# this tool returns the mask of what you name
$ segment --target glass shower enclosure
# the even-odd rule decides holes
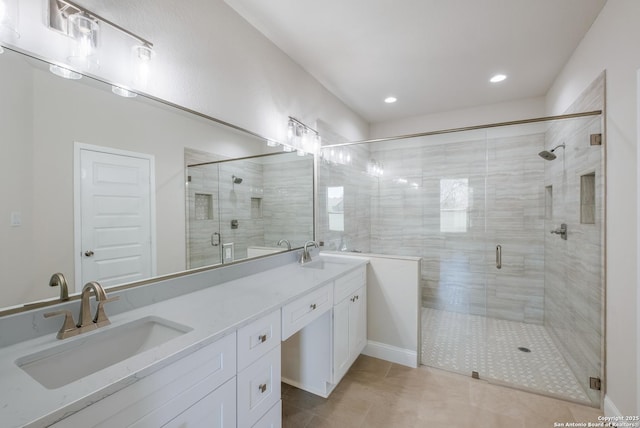
[[[600,405],[600,391],[592,389],[602,377],[602,301],[604,278],[604,146],[598,143],[602,134],[602,116],[596,113],[579,117],[466,130],[333,148],[344,151],[341,158],[352,160],[347,164],[330,161],[336,158],[325,151],[319,170],[319,231],[329,249],[421,257],[422,319],[422,364],[591,405]],[[329,189],[342,188],[343,231],[330,226],[323,202]]]

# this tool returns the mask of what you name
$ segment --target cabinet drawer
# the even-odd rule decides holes
[[[236,371],[236,337],[235,332],[171,364],[119,391],[64,419],[55,424],[56,428],[87,426],[108,428],[113,427],[141,427],[156,428],[166,423],[234,376]]]
[[[329,284],[321,288],[302,297],[295,301],[290,303],[282,308],[282,340],[285,340],[294,334],[305,326],[319,317],[333,306],[333,284]]]
[[[203,398],[192,406],[162,427],[164,428],[197,428],[201,427],[214,428],[227,428],[236,426],[236,383],[234,377],[223,385]]]
[[[354,271],[347,274],[342,277],[335,280],[334,285],[334,305],[342,301],[342,300],[361,287],[366,284],[366,267],[361,267]]]
[[[251,427],[275,404],[281,399],[281,350],[279,345],[267,354],[241,372],[237,376],[237,420],[239,428],[247,428]]]
[[[242,328],[237,331],[237,354],[238,360],[237,367],[239,372],[268,352],[276,346],[280,344],[281,338],[281,314],[279,309],[270,314]]]
[[[282,428],[282,401],[280,400],[252,427],[254,428]]]

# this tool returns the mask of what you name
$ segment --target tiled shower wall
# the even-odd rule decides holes
[[[604,283],[604,155],[604,146],[590,146],[590,135],[602,132],[601,115],[577,120],[559,121],[553,124],[546,133],[546,148],[552,148],[564,142],[566,149],[556,149],[557,159],[545,163],[545,183],[548,201],[548,210],[545,229],[552,230],[565,223],[568,229],[567,241],[563,240],[557,235],[545,233],[545,327],[594,404],[600,404],[600,392],[589,389],[589,377],[602,377],[602,351]],[[604,107],[604,73],[585,92],[566,113],[598,110]],[[594,194],[585,189],[590,180],[581,178],[590,175],[595,179]],[[584,211],[584,203],[593,203],[593,214]]]
[[[431,138],[427,141],[416,140],[401,144],[381,143],[372,148],[371,156],[383,162],[385,171],[372,197],[371,240],[372,251],[387,254],[400,254],[422,257],[421,278],[424,306],[440,309],[541,324],[543,320],[544,219],[543,162],[537,155],[544,143],[544,134],[540,133],[518,136],[516,132],[487,135],[483,132],[446,138],[441,141]],[[466,197],[457,231],[448,230],[442,226],[447,214],[441,199],[445,180],[457,180],[463,184]],[[496,247],[499,243],[502,247],[502,269],[496,269]]]
[[[263,246],[275,247],[280,239],[287,239],[293,248],[302,247],[305,242],[313,239],[313,162],[312,157],[296,158],[292,155],[286,161],[268,162],[263,165],[263,181],[264,193],[262,213],[264,224]]]
[[[301,247],[304,242],[313,238],[313,162],[310,157],[300,158],[293,154],[224,162],[188,168],[191,179],[188,186],[187,199],[188,269],[221,263],[222,244],[234,243],[234,260],[247,258],[247,248],[252,246],[277,248],[278,239],[288,239],[293,247]],[[208,199],[210,215],[203,217],[196,207],[197,194],[202,201]],[[210,245],[214,231],[220,234],[220,246]],[[193,153],[185,153],[185,158],[207,162]],[[233,184],[233,176],[242,178],[242,183]],[[237,228],[232,228],[232,220],[237,221]]]

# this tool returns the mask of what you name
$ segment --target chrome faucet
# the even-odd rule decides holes
[[[65,301],[69,300],[68,289],[68,285],[66,280],[63,274],[58,272],[52,275],[49,282],[49,287],[56,287],[56,286],[60,287],[60,301]]]
[[[64,315],[65,317],[63,325],[57,335],[57,339],[64,339],[111,324],[104,310],[104,304],[118,300],[119,296],[108,298],[103,288],[99,283],[94,281],[87,284],[82,288],[79,318],[77,325],[70,310],[62,310],[43,314],[45,318],[60,315]],[[96,297],[97,307],[94,317],[91,313],[90,297],[92,290]]]
[[[318,242],[314,241],[307,241],[304,245],[303,250],[300,256],[299,262],[300,264],[304,264],[309,262],[312,260],[308,248],[309,245],[312,245],[319,249],[319,245]]]
[[[285,239],[282,239],[278,241],[277,245],[280,246],[284,243],[288,244],[287,245],[287,249],[290,250],[291,250],[291,245],[289,241]]]

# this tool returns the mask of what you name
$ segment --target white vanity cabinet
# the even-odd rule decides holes
[[[332,383],[337,384],[346,373],[366,345],[366,287],[361,287],[334,306],[333,313],[333,360]]]
[[[318,291],[319,296],[329,295],[331,311],[319,314],[313,322],[302,325],[297,325],[298,329],[286,329],[283,324],[283,337],[291,336],[282,345],[282,367],[283,381],[294,386],[326,398],[344,375],[364,348],[367,340],[366,335],[366,266],[361,266],[338,278]],[[283,323],[286,322],[285,315],[286,305],[283,309]],[[330,292],[319,291],[328,288]]]
[[[277,427],[281,427],[281,413],[275,414],[273,409],[281,409],[281,311],[277,310],[238,330],[237,352],[238,358],[237,391],[237,428],[248,428],[256,426],[270,426],[262,424],[275,423]]]
[[[208,427],[234,427],[236,423],[236,334],[233,333],[196,351],[119,391],[52,425],[57,428],[100,427],[104,428],[119,427],[154,428],[167,426],[192,427],[202,426],[199,422],[206,418]]]

